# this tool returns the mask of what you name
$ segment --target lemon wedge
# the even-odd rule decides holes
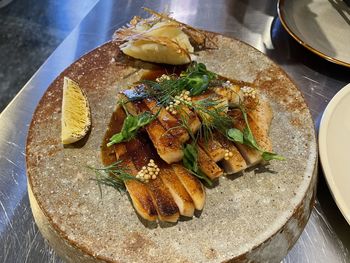
[[[62,110],[61,124],[62,126],[61,135],[61,139],[63,144],[70,144],[78,141],[84,137],[88,132],[91,126],[91,122],[90,109],[88,101],[86,96],[82,90],[77,83],[67,77],[64,77],[63,91]]]

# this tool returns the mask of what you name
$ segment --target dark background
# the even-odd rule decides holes
[[[31,77],[56,48],[81,20],[94,5],[98,0],[13,0],[7,5],[0,8],[0,113]],[[0,0],[0,7],[2,1]]]

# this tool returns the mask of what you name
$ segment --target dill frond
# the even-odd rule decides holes
[[[101,185],[104,185],[109,186],[114,188],[120,192],[125,192],[126,190],[125,185],[125,181],[130,180],[136,180],[140,181],[137,178],[132,175],[128,173],[128,168],[122,166],[122,164],[123,160],[119,160],[107,166],[100,168],[99,168],[88,166],[86,167],[94,171],[95,175],[95,179],[91,179],[97,182],[100,192],[102,198],[102,190]]]

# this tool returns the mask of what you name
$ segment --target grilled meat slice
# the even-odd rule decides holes
[[[249,113],[247,113],[252,120],[264,131],[266,135],[268,134],[273,116],[273,113],[270,105],[268,101],[264,98],[260,96],[259,97],[259,102],[256,107],[255,107],[247,112]]]
[[[180,121],[176,118],[164,108],[157,105],[157,102],[153,99],[144,99],[143,101],[151,112],[156,115],[159,111],[158,119],[164,128],[169,131],[171,135],[172,135],[176,138],[182,143],[186,142],[189,138],[189,135],[185,128],[181,126],[181,125]]]
[[[225,150],[220,143],[220,141],[219,143],[214,135],[212,138],[208,138],[206,141],[204,138],[199,139],[198,143],[200,146],[214,162],[217,162],[223,159],[225,155]]]
[[[197,132],[201,125],[200,119],[199,119],[197,115],[186,106],[184,105],[179,105],[178,107],[178,111],[176,115],[176,118],[180,121],[186,121],[188,125],[188,127],[193,134]]]
[[[126,116],[122,108],[119,105],[113,114],[111,121],[113,123],[108,131],[103,148],[105,158],[103,158],[103,162],[105,166],[112,164],[118,160],[122,160],[122,164],[126,167],[128,167],[128,173],[135,176],[138,173],[132,162],[128,154],[124,143],[120,143],[111,147],[105,146],[109,139],[110,135],[120,132],[124,120]],[[149,221],[155,221],[157,218],[157,211],[155,205],[151,196],[148,190],[147,186],[136,180],[128,180],[124,182],[134,207],[137,213],[143,218]]]
[[[232,153],[232,155],[228,160],[222,159],[221,163],[224,168],[224,169],[227,174],[231,174],[239,172],[247,168],[247,164],[245,160],[233,142],[229,141],[226,137],[219,133],[215,133],[214,136],[218,142],[222,145],[222,147],[226,149]]]
[[[212,90],[207,90],[206,92],[200,95],[192,97],[192,101],[196,103],[211,101],[213,102],[217,102],[216,106],[206,107],[209,110],[215,109],[215,108],[221,111],[226,113],[228,110],[228,99],[219,94],[216,93]],[[199,116],[202,122],[205,121],[209,120],[210,122],[210,116],[206,113],[201,112],[200,116]]]
[[[248,122],[254,137],[259,146],[266,151],[272,151],[272,145],[267,133],[264,129],[260,128],[248,114]],[[238,148],[242,155],[250,166],[254,165],[258,163],[262,160],[261,154],[260,152],[245,145],[240,144],[236,143],[237,148]],[[245,127],[245,123],[242,114],[239,110],[234,110],[230,113],[234,116],[234,126],[238,129],[242,131]]]
[[[188,172],[182,165],[178,164],[171,164],[172,167],[179,179],[191,197],[193,201],[194,205],[197,210],[202,210],[204,206],[206,197],[205,190],[201,182],[195,177]]]
[[[165,185],[167,187],[179,209],[180,214],[188,217],[192,217],[194,213],[194,209],[195,209],[193,201],[191,197],[184,186],[181,182],[170,164],[166,164],[159,159],[158,164],[160,171],[159,176]]]
[[[145,127],[148,134],[151,140],[159,155],[162,159],[168,163],[172,163],[180,161],[183,157],[182,145],[179,140],[175,137],[163,127],[158,119],[156,119]],[[147,106],[141,101],[134,102],[129,102],[125,104],[129,112],[136,115],[149,110]],[[128,98],[123,95],[120,96],[124,96],[124,100]]]
[[[216,87],[213,89],[215,93],[227,99],[228,100],[228,104],[230,107],[234,107],[240,104],[240,101],[242,97],[242,93],[240,90],[240,86],[236,85],[232,85],[228,87]]]
[[[198,147],[198,165],[201,171],[206,175],[212,180],[213,180],[223,175],[223,171],[207,154],[201,147]]]
[[[131,199],[134,207],[138,214],[143,218],[149,221],[156,221],[158,213],[152,197],[148,189],[147,185],[135,180],[126,180],[125,185]],[[123,164],[128,168],[128,172],[136,177],[137,171],[135,167],[130,158],[125,155],[121,158],[123,158]],[[117,147],[122,146],[119,144]]]
[[[235,144],[246,161],[248,165],[248,166],[252,166],[262,161],[261,153],[258,151],[246,145],[241,144],[239,143],[235,143]],[[234,120],[234,127],[242,131],[242,133],[246,125],[241,112],[239,109],[235,109],[230,112],[231,116],[233,116]]]
[[[267,131],[260,127],[262,126],[258,125],[262,123],[258,122],[260,123],[256,123],[248,114],[248,122],[254,136],[259,146],[265,151],[271,152],[272,150],[272,144]]]
[[[157,209],[158,215],[160,221],[172,222],[176,222],[179,217],[179,210],[171,194],[168,189],[163,182],[159,175],[157,178],[151,180],[146,184],[149,190]],[[148,142],[142,141],[142,138],[138,139],[134,139],[126,143],[126,147],[131,158],[137,170],[141,170],[143,166],[145,166],[148,164],[150,159],[156,159],[156,155],[150,146]]]
[[[159,177],[154,180],[152,180],[148,183],[148,187],[150,191],[157,208],[159,219],[160,221],[169,222],[177,222],[180,214],[179,213],[179,209],[171,194],[160,178]]]

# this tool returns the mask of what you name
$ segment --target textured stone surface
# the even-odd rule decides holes
[[[140,221],[127,197],[109,188],[103,188],[103,199],[99,199],[99,191],[94,181],[89,180],[94,176],[85,165],[100,166],[99,147],[115,103],[116,92],[140,77],[140,68],[147,65],[125,59],[111,42],[80,59],[58,77],[48,90],[37,108],[28,136],[27,159],[28,177],[34,200],[43,213],[35,218],[46,219],[46,223],[39,225],[45,237],[57,241],[57,235],[63,238],[59,250],[73,253],[61,257],[78,262],[82,262],[83,254],[102,260],[120,262],[218,262],[233,259],[239,262],[277,262],[282,259],[300,234],[308,219],[313,203],[317,161],[315,137],[312,119],[300,93],[286,74],[261,53],[238,41],[218,36],[219,49],[200,53],[199,59],[207,64],[209,68],[224,76],[254,82],[270,101],[275,113],[271,128],[271,136],[275,151],[285,156],[287,160],[283,162],[274,161],[267,166],[260,166],[233,177],[220,179],[219,185],[207,191],[207,202],[202,213],[190,220],[181,220],[176,224],[157,224]],[[93,126],[86,144],[80,148],[63,148],[60,142],[60,113],[62,89],[62,80],[64,75],[76,80],[86,92],[91,105]],[[64,244],[70,249],[62,250]]]

